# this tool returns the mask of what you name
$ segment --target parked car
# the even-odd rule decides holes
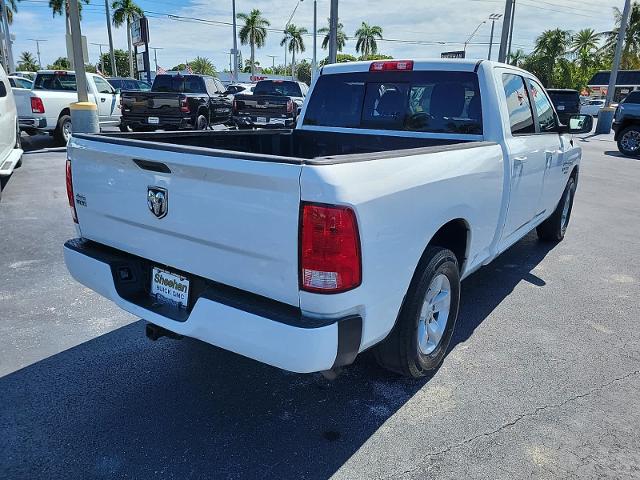
[[[0,199],[3,183],[2,178],[11,175],[14,169],[21,165],[21,158],[23,153],[18,122],[17,110],[11,86],[8,78],[2,66],[0,64]]]
[[[246,95],[250,95],[254,92],[255,84],[247,83],[236,83],[227,85],[226,90],[229,94],[233,95],[241,93]]]
[[[295,126],[298,115],[308,92],[308,86],[302,82],[279,80],[262,80],[257,83],[251,95],[240,93],[235,95],[233,105],[233,116],[234,122],[239,128],[266,127],[274,127],[278,128]]]
[[[579,115],[563,126],[539,80],[524,70],[486,60],[394,60],[328,65],[321,70],[295,129],[209,132],[74,134],[68,148],[67,183],[71,209],[80,236],[64,244],[65,263],[75,279],[147,322],[148,337],[190,336],[274,366],[297,372],[329,371],[329,376],[371,347],[382,366],[408,376],[419,377],[441,364],[455,328],[462,279],[491,261],[534,228],[543,241],[560,242],[566,234],[577,184],[582,150],[568,135],[590,130],[593,118]]]
[[[585,102],[580,108],[580,114],[586,115],[590,115],[593,117],[597,117],[601,109],[605,107],[606,101],[605,99],[590,99]]]
[[[558,113],[561,123],[568,124],[569,119],[573,116],[580,114],[580,95],[577,90],[567,89],[548,89],[547,91]]]
[[[72,127],[69,105],[77,101],[76,72],[70,71],[43,70],[38,72],[31,91],[24,91],[17,95],[18,99],[18,108],[21,128],[29,132],[40,131],[52,134],[61,145],[65,145],[71,135]],[[97,104],[99,121],[101,127],[108,125],[118,125],[120,117],[119,95],[116,91],[104,78],[96,74],[86,73],[90,100]]]
[[[36,77],[36,72],[26,71],[18,71],[10,73],[10,76],[17,76],[23,78],[25,78],[29,80],[34,81]]]
[[[32,89],[33,85],[33,81],[32,81],[27,78],[22,77],[18,76],[9,76],[8,78],[10,84],[12,88]]]
[[[640,155],[640,90],[630,92],[620,103],[615,110],[613,125],[614,135],[614,139],[617,143],[618,148],[620,152],[627,156],[636,156]]]
[[[110,77],[106,79],[112,87],[119,91],[151,91],[151,84],[145,81],[139,80],[133,78],[123,77]]]
[[[226,95],[226,90],[218,78],[202,75],[164,74],[156,75],[150,92],[122,92],[122,109],[121,130],[148,131],[159,129],[169,130],[188,129],[204,130],[215,124],[231,123],[231,101]]]

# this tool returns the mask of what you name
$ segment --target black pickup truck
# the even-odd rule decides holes
[[[298,115],[308,91],[307,85],[303,82],[280,80],[262,80],[257,83],[252,95],[240,94],[235,95],[233,105],[233,121],[240,128],[265,127],[284,128],[295,127]]]
[[[150,92],[130,91],[121,93],[121,102],[122,114],[120,127],[122,131],[150,131],[159,129],[168,130],[193,129],[203,130],[214,124],[231,123],[231,112],[232,104],[223,85],[217,78],[203,75],[164,74],[156,76]]]

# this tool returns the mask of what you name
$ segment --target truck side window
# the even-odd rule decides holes
[[[7,94],[7,89],[3,81],[1,79],[0,82],[0,98],[5,97]]]
[[[557,132],[558,123],[556,117],[553,107],[544,90],[538,83],[528,78],[530,88],[533,98],[539,125],[542,133],[549,132]]]
[[[509,117],[511,133],[515,135],[520,134],[531,134],[535,133],[535,126],[530,103],[527,91],[525,87],[524,80],[521,76],[513,74],[503,74],[502,77]]]
[[[109,94],[113,93],[113,89],[109,83],[101,78],[102,77],[94,76],[93,79],[98,93]]]

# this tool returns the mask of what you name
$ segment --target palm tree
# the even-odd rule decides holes
[[[9,2],[5,3],[6,7],[6,12],[7,20],[9,24],[12,24],[13,18],[13,14],[18,12],[17,11],[17,0],[9,0],[7,1]],[[2,12],[0,12],[0,20],[2,17]]]
[[[212,76],[216,74],[215,66],[213,64],[208,58],[198,56],[193,60],[189,64],[194,73],[199,74]]]
[[[239,37],[242,45],[250,44],[251,50],[251,71],[252,77],[255,76],[255,49],[256,47],[260,48],[264,46],[267,33],[266,27],[270,26],[270,22],[263,17],[261,11],[258,9],[253,9],[249,14],[241,13],[237,14],[237,19],[245,21],[239,33]]]
[[[625,35],[620,67],[623,69],[632,69],[640,67],[640,4],[634,2],[631,9],[628,26]],[[603,49],[603,53],[612,58],[616,47],[618,32],[620,27],[622,15],[618,8],[614,8],[615,28],[611,31],[605,33],[606,39]]]
[[[38,69],[38,65],[36,60],[34,56],[29,52],[25,51],[20,56],[18,64],[17,69],[21,71],[25,71],[36,72]]]
[[[569,31],[556,28],[557,29],[543,31],[541,35],[537,38],[534,50],[533,55],[537,56],[543,68],[543,72],[538,72],[543,83],[547,86],[551,86],[553,82],[553,77],[558,61],[566,55],[571,45],[571,35]]]
[[[344,32],[342,23],[338,23],[337,30],[337,51],[340,52],[342,51],[345,45],[348,38]],[[318,30],[318,33],[325,34],[322,44],[322,49],[327,49],[330,41],[330,27],[323,27]],[[329,24],[331,19],[328,19]]]
[[[129,67],[130,75],[133,75],[134,69],[132,43],[132,38],[131,25],[136,16],[140,17],[143,16],[143,10],[132,0],[114,0],[112,4],[113,12],[112,20],[115,27],[117,28],[121,26],[126,22],[129,60]]]
[[[70,33],[70,23],[69,14],[70,4],[69,0],[49,0],[49,6],[52,10],[54,19],[56,15],[62,16],[64,13],[66,21],[66,32],[68,36]],[[78,0],[78,7],[81,18],[82,8],[83,4],[89,4],[89,0]]]
[[[305,47],[302,35],[307,34],[307,29],[303,27],[299,28],[293,24],[288,24],[284,32],[285,35],[279,44],[282,46],[288,45],[287,48],[292,54],[292,62],[291,66],[292,78],[295,78],[295,56],[296,52],[305,52]]]
[[[571,46],[571,52],[576,55],[576,59],[582,72],[586,72],[596,61],[596,53],[599,48],[600,35],[590,28],[586,28],[579,31],[573,36]]]
[[[510,54],[508,59],[508,63],[514,66],[519,67],[521,66],[526,56],[524,51],[521,49],[519,49],[514,52]]]
[[[362,55],[365,60],[371,54],[377,54],[377,44],[376,39],[382,39],[382,27],[375,25],[371,26],[364,22],[363,21],[361,26],[355,33],[355,37],[357,38],[356,51],[362,54]]]

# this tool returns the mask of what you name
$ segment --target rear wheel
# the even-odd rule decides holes
[[[570,177],[560,201],[551,216],[538,226],[536,230],[539,239],[543,241],[558,242],[562,241],[565,235],[570,219],[576,187],[576,182],[574,177]]]
[[[119,124],[119,130],[122,132],[129,132],[133,131],[132,128],[127,125]]]
[[[61,145],[66,145],[71,137],[72,133],[72,128],[71,117],[68,115],[62,115],[59,120],[55,131],[54,132],[54,136],[57,142]]]
[[[640,126],[633,125],[624,129],[620,134],[617,141],[617,145],[620,152],[627,156],[638,156],[640,153]]]
[[[207,118],[204,114],[199,114],[196,120],[196,129],[199,130],[204,130],[208,128],[209,124],[209,122]]]
[[[415,274],[394,328],[387,338],[375,348],[374,353],[379,364],[385,368],[405,376],[419,378],[438,368],[445,356],[454,330],[459,308],[460,288],[460,276],[456,257],[450,250],[439,247],[429,247],[426,252]]]
[[[22,149],[22,142],[21,133],[18,122],[16,120],[16,139],[15,148],[18,149]],[[22,158],[20,158],[20,159],[15,166],[15,168],[20,168],[22,165]]]

